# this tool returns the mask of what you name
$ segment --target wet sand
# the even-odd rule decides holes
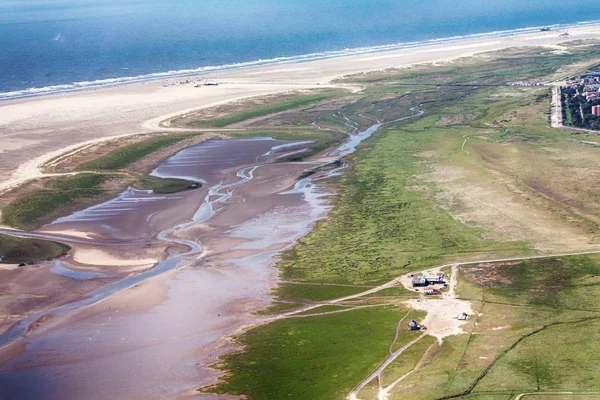
[[[50,317],[17,342],[21,347],[17,353],[12,345],[0,352],[0,388],[15,398],[76,399],[133,399],[176,398],[214,380],[216,372],[197,366],[211,364],[228,343],[222,339],[252,321],[251,313],[265,307],[271,300],[270,291],[277,279],[277,270],[271,266],[273,257],[308,232],[315,220],[325,217],[329,201],[321,197],[326,194],[315,185],[294,193],[282,194],[295,186],[298,175],[310,165],[298,163],[269,163],[288,148],[285,141],[265,140],[210,141],[178,153],[155,170],[156,174],[175,176],[179,173],[207,182],[202,189],[170,197],[127,191],[116,199],[60,219],[38,231],[58,235],[85,228],[86,236],[76,238],[74,255],[60,261],[60,274],[45,269],[45,278],[73,281],[75,286],[85,282],[109,282],[106,277],[88,280],[90,271],[123,277],[122,271],[131,272],[131,263],[117,266],[116,257],[148,260],[141,243],[146,243],[150,252],[160,250],[169,258],[176,259],[172,268],[155,277],[151,276],[97,303],[83,306],[81,310],[57,313],[40,313]],[[164,251],[170,243],[152,237],[162,235],[196,243],[202,249],[182,256]],[[192,207],[168,223],[160,218],[160,213],[181,210],[183,204],[192,204],[199,211],[207,201],[215,201],[212,215],[197,218]],[[86,259],[85,254],[99,255],[110,263],[95,262]],[[165,224],[172,226],[179,224],[186,228],[164,234]],[[73,271],[83,271],[84,275],[72,275]],[[225,186],[225,192],[213,190]],[[31,321],[40,321],[38,314]],[[224,201],[216,202],[224,194]]]

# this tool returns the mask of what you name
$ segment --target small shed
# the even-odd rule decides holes
[[[412,282],[412,286],[415,287],[424,287],[428,285],[428,283],[424,276],[418,276],[417,277],[413,277]]]
[[[425,276],[424,278],[427,282],[429,284],[441,284],[445,283],[445,280],[443,275],[436,275],[434,276]]]

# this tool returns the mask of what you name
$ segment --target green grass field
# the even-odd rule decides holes
[[[323,301],[347,296],[370,290],[366,287],[340,286],[326,285],[313,284],[315,285],[295,284],[281,284],[275,292],[276,294],[288,301],[293,301],[300,302],[305,301],[309,302],[314,301]]]
[[[170,134],[172,135],[150,138],[145,140],[116,150],[103,157],[87,162],[81,164],[75,168],[79,171],[112,171],[122,169],[148,155],[167,146],[177,143],[190,137],[190,135],[178,134]]]
[[[348,160],[353,164],[352,171],[341,178],[340,191],[328,219],[319,223],[280,263],[285,279],[291,279],[318,282],[357,283],[374,282],[393,277],[403,272],[442,263],[451,256],[477,252],[519,248],[522,244],[505,244],[482,239],[482,231],[459,223],[448,213],[439,207],[436,198],[436,187],[419,179],[417,175],[429,172],[419,154],[439,148],[443,145],[454,146],[459,143],[442,130],[426,133],[407,124],[403,129],[391,128],[369,141],[360,154]],[[405,190],[417,186],[419,190]]]
[[[361,378],[373,370],[385,355],[392,340],[397,322],[407,311],[388,307],[375,307],[325,316],[318,316],[279,321],[252,331],[237,340],[246,346],[246,351],[226,356],[221,367],[232,372],[227,382],[210,388],[211,392],[245,395],[249,398],[280,399],[286,398],[301,399],[318,399],[343,398]],[[413,335],[405,333],[402,339],[409,340]]]
[[[275,294],[287,307],[339,297],[365,286],[379,284],[404,273],[444,263],[537,254],[542,249],[576,249],[581,245],[594,244],[597,228],[595,192],[588,178],[600,173],[596,148],[578,143],[571,135],[549,128],[549,89],[508,87],[514,81],[557,79],[569,73],[566,64],[599,59],[600,51],[595,47],[569,48],[570,54],[558,54],[538,49],[514,49],[444,65],[416,67],[400,71],[385,71],[344,79],[368,87],[342,111],[351,118],[365,122],[361,114],[388,121],[416,106],[426,112],[421,118],[389,126],[364,143],[354,155],[346,159],[352,168],[334,183],[339,190],[328,219],[319,222],[279,263],[283,278],[315,285],[283,284]],[[483,269],[479,276],[474,271],[481,266],[465,267],[459,276],[459,295],[471,301],[475,314],[465,328],[466,334],[447,337],[439,348],[432,338],[419,342],[385,371],[383,380],[387,384],[421,363],[421,367],[393,389],[389,399],[437,399],[475,390],[465,398],[481,400],[512,399],[516,394],[540,390],[584,390],[586,380],[596,379],[594,332],[586,343],[586,332],[597,331],[595,318],[600,317],[600,310],[595,304],[598,271],[597,259],[591,256],[529,261],[502,266],[493,272]],[[283,320],[252,330],[238,339],[246,350],[227,357],[220,368],[230,372],[222,383],[209,390],[245,396],[250,399],[306,398],[343,399],[378,363],[364,359],[365,372],[340,374],[319,356],[327,355],[341,364],[354,360],[354,352],[335,354],[336,346],[354,335],[343,320],[352,318],[359,324],[383,311],[378,307],[321,316]],[[365,299],[352,300],[351,304],[365,304],[369,300],[399,302],[411,294],[394,287]],[[378,337],[362,343],[364,355],[383,345]],[[359,399],[374,399],[375,382],[360,393]],[[472,83],[470,87],[426,86],[422,83]],[[322,306],[310,312],[341,310],[338,306]],[[296,355],[298,339],[311,344]],[[317,333],[333,343],[312,340]],[[386,333],[394,324],[388,320],[381,328]],[[544,232],[528,228],[525,220],[535,227],[544,226]],[[357,286],[326,286],[321,283],[337,283]],[[396,323],[406,315],[405,311],[396,315]],[[539,361],[542,354],[549,359],[545,364]],[[313,370],[321,371],[323,376],[312,376]],[[587,346],[590,352],[577,360]],[[379,352],[379,363],[387,355]]]
[[[331,305],[323,305],[325,306],[320,306],[310,310],[297,314],[302,316],[307,315],[312,315],[322,313],[345,311],[351,310],[351,307],[347,306]]]
[[[594,300],[600,289],[600,256],[592,255],[534,260],[517,263],[476,266],[465,269],[465,290],[476,292],[491,309],[498,304],[513,308],[510,327],[510,336],[518,332],[518,339],[497,358],[493,366],[476,387],[476,392],[489,393],[496,391],[517,393],[555,391],[592,392],[600,390],[597,383],[600,373],[594,366],[600,321],[600,309]],[[555,314],[548,319],[550,313]]]
[[[87,204],[91,204],[105,198],[110,197],[114,193],[103,190],[101,186],[108,179],[112,177],[108,175],[104,175],[84,173],[71,176],[57,178],[49,181],[44,188],[23,196],[5,207],[2,211],[2,221],[6,224],[24,229],[32,229],[50,222],[56,218],[64,215]]]

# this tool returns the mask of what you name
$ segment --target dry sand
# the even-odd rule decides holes
[[[78,263],[103,266],[129,266],[138,267],[142,269],[146,269],[156,263],[159,259],[152,259],[148,258],[140,259],[128,259],[118,258],[104,251],[97,249],[90,249],[82,250],[80,249],[73,253],[73,259]]]
[[[451,268],[450,280],[448,283],[448,291],[442,293],[441,297],[436,296],[428,297],[422,297],[416,300],[411,300],[407,303],[413,308],[419,310],[426,311],[427,315],[421,323],[428,328],[426,333],[437,338],[441,345],[443,338],[464,333],[462,328],[466,321],[457,319],[463,313],[470,315],[473,314],[470,302],[458,299],[455,292],[457,281],[458,265],[454,264]],[[412,287],[412,282],[411,273],[401,277],[401,281],[404,287],[411,291],[419,291]],[[426,275],[436,275],[441,272],[443,267],[427,270]]]
[[[214,77],[220,82],[219,86],[195,88],[193,84],[182,85],[176,84],[183,79],[150,82],[103,89],[2,102],[0,108],[0,192],[10,187],[39,175],[38,166],[64,152],[103,138],[160,130],[158,123],[166,118],[191,111],[249,97],[331,85],[333,79],[349,74],[409,66],[422,63],[446,61],[479,53],[518,46],[546,46],[553,48],[560,43],[572,40],[600,37],[600,26],[587,26],[570,30],[571,37],[563,38],[558,37],[559,32],[536,33],[498,38],[481,38],[449,43],[367,54],[362,54],[295,64],[265,66],[225,71]]]

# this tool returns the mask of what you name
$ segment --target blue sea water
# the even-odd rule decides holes
[[[600,20],[600,5],[597,1],[569,0],[339,0],[51,0],[0,0],[0,99],[13,98],[43,93],[187,74],[204,70],[213,71],[243,63],[262,62],[281,62],[316,58],[356,51],[367,51],[374,46],[420,42],[435,39],[553,25],[565,25]]]

